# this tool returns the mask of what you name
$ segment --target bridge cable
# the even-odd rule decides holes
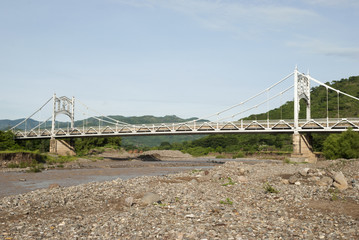
[[[295,73],[293,72],[291,73],[279,81],[268,88],[255,95],[240,103],[234,105],[230,107],[216,113],[208,116],[199,118],[195,120],[184,122],[185,123],[198,122],[196,121],[204,120],[206,119],[217,115],[217,116],[232,109],[242,105],[259,96],[273,88],[284,81],[290,77]]]
[[[107,118],[113,121],[114,121],[115,124],[119,124],[118,123],[126,125],[131,125],[131,124],[117,120],[113,118],[106,116],[105,116],[97,111],[93,109],[90,108],[79,100],[76,100],[80,103],[88,110],[90,110],[96,113],[100,116]]]
[[[33,116],[38,112],[42,110],[42,108],[48,104],[53,98],[52,96],[48,101],[44,104],[36,111],[31,115],[25,119],[21,122],[16,125],[9,130],[13,130],[14,129],[23,123],[25,122],[26,125],[27,120]]]
[[[337,105],[338,117],[339,120],[340,116],[340,104],[339,106],[340,102],[340,95],[338,91],[337,93]]]
[[[282,95],[284,93],[288,91],[294,87],[294,85],[290,86],[290,87],[275,95],[260,103],[256,105],[246,109],[240,112],[235,114],[228,117],[223,118],[218,121],[220,121],[233,117],[237,116],[238,115],[253,109],[257,108],[262,105],[268,102],[277,97]]]

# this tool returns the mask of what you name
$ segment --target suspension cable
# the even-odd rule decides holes
[[[268,102],[277,97],[282,95],[284,93],[288,91],[294,87],[294,85],[291,86],[283,91],[275,95],[260,103],[256,105],[246,109],[240,112],[227,117],[223,118],[218,121],[220,121],[233,117],[237,116],[238,115],[253,109],[257,108],[262,105]]]
[[[96,113],[100,116],[107,118],[115,122],[115,124],[121,123],[122,124],[126,125],[130,125],[129,123],[123,122],[107,116],[105,116],[97,111],[93,109],[90,108],[79,100],[76,101],[78,102],[84,106],[87,110],[90,110]]]
[[[248,102],[257,97],[270,90],[290,77],[295,73],[293,72],[291,73],[276,83],[272,85],[266,89],[255,95],[242,102],[241,102],[223,110],[208,116],[202,117],[195,120],[187,121],[183,123],[188,123],[195,122],[216,116],[217,114],[217,116],[232,109],[242,105]]]
[[[337,113],[338,120],[340,117],[340,104],[339,106],[340,102],[340,95],[338,90],[337,93],[337,107],[338,115]]]
[[[52,96],[48,101],[47,100],[45,104],[44,104],[36,111],[31,115],[16,125],[9,130],[11,130],[15,129],[17,127],[28,120],[30,118],[36,114],[37,112],[41,111],[43,107],[47,105],[53,98]]]

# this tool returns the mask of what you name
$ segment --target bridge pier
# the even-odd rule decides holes
[[[52,153],[64,156],[75,156],[76,154],[74,148],[64,140],[58,140],[54,138],[51,138],[50,141],[50,153]]]
[[[317,158],[315,154],[313,153],[313,149],[307,136],[298,133],[294,133],[292,137],[293,141],[293,152],[291,156],[290,160],[294,162],[304,162],[315,163],[317,162]]]

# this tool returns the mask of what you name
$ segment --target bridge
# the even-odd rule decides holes
[[[249,98],[239,103],[217,112],[201,118],[191,121],[175,123],[141,124],[139,125],[122,122],[108,116],[104,116],[93,109],[96,115],[90,117],[98,121],[98,126],[88,126],[86,119],[83,119],[83,123],[81,127],[75,125],[75,98],[59,97],[55,94],[31,115],[15,126],[11,128],[15,135],[16,139],[32,139],[49,138],[53,141],[57,139],[100,136],[104,137],[113,136],[137,136],[160,135],[203,134],[236,133],[240,134],[247,133],[293,133],[294,154],[304,155],[302,152],[310,152],[310,144],[302,134],[307,133],[335,133],[345,131],[349,128],[359,132],[359,118],[345,117],[339,117],[340,96],[345,96],[350,98],[354,101],[359,101],[357,97],[351,95],[334,88],[312,77],[309,73],[306,74],[299,72],[296,67],[293,72],[269,87]],[[318,85],[324,86],[327,92],[326,105],[326,118],[314,119],[311,118],[311,101],[310,90],[312,81]],[[292,89],[290,96],[294,103],[294,119],[270,119],[269,112],[269,104],[273,103],[275,99],[280,98],[289,93]],[[264,106],[267,106],[267,120],[238,120],[238,116],[245,114]],[[51,116],[39,122],[37,126],[27,129],[28,121],[33,117],[44,109],[52,101],[52,111]],[[328,109],[328,91],[333,91],[337,93],[338,114],[338,118],[329,118]],[[66,115],[70,120],[65,127],[56,127],[57,122],[56,119],[60,115]],[[300,102],[303,98],[306,106],[306,119],[299,119]],[[87,110],[91,109],[83,103],[77,100],[83,108]],[[291,83],[288,87],[288,80],[293,78]],[[207,120],[212,118],[216,118],[216,120]]]

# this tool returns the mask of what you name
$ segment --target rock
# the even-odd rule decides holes
[[[23,179],[19,179],[19,181],[26,181],[26,179],[22,178]]]
[[[247,177],[243,176],[239,176],[238,179],[239,182],[248,182],[248,181]]]
[[[319,186],[328,186],[332,185],[333,181],[333,179],[329,177],[326,176],[322,178],[315,183]]]
[[[160,202],[160,195],[153,193],[149,192],[147,193],[143,196],[141,200],[143,204],[147,204],[146,205],[155,203]]]
[[[309,168],[305,168],[300,170],[299,169],[299,174],[302,176],[307,176],[310,169]]]
[[[186,218],[194,218],[196,216],[193,214],[189,214],[184,217]]]
[[[127,197],[125,200],[126,206],[127,204],[130,208],[133,204],[134,198],[132,197]]]
[[[297,185],[301,185],[302,184],[298,181],[297,181],[293,184]]]
[[[288,180],[290,184],[295,184],[296,181],[297,183],[298,177],[296,175],[292,175]]]
[[[239,172],[242,176],[243,175],[246,173],[246,170],[243,168],[240,168]]]
[[[198,183],[196,179],[193,179],[189,182],[192,184],[197,184]]]
[[[61,188],[60,187],[60,185],[56,183],[52,184],[50,184],[48,188],[49,189]]]
[[[348,188],[348,184],[347,181],[344,176],[342,172],[338,172],[334,174],[333,178],[335,182],[334,181],[333,185],[340,190],[344,190]]]
[[[289,183],[288,179],[282,179],[281,181],[282,183],[288,185],[286,184],[290,184]]]

